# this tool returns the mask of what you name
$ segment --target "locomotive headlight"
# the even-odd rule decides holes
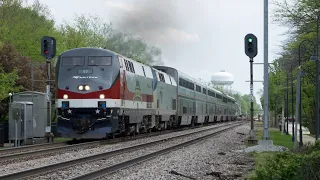
[[[105,97],[105,95],[104,94],[100,94],[99,98],[102,99],[106,98]]]
[[[84,89],[83,85],[79,85],[78,88],[78,90],[82,91]]]
[[[68,95],[66,94],[64,94],[63,97],[63,99],[68,99]]]
[[[87,91],[90,90],[90,86],[88,85],[86,85],[85,87],[85,91],[86,89]]]

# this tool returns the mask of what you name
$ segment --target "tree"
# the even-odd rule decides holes
[[[3,0],[0,9],[1,22],[0,25],[0,32],[2,36],[0,36],[0,41],[4,43],[12,43],[21,54],[29,57],[36,60],[42,58],[40,54],[40,40],[44,35],[48,35],[53,36],[57,34],[54,27],[54,20],[49,19],[50,13],[47,7],[41,4],[36,0],[31,6],[23,7],[22,0]]]
[[[0,69],[0,101],[6,99],[8,97],[8,93],[11,92],[17,92],[19,91],[19,87],[15,87],[16,81],[18,79],[18,75],[16,70],[11,72],[12,73],[6,73],[2,70],[4,69]]]
[[[296,77],[297,69],[297,63],[293,61],[299,58],[297,56],[298,52],[298,48],[301,41],[306,39],[314,41],[315,37],[316,22],[319,11],[320,4],[320,0],[298,0],[291,6],[286,0],[281,2],[277,1],[274,2],[278,7],[274,13],[274,21],[278,22],[279,24],[284,25],[290,29],[288,32],[290,34],[289,38],[282,48],[283,48],[279,58],[273,61],[283,65],[275,72],[271,73],[270,80],[270,94],[273,95],[277,94],[279,97],[283,97],[286,90],[286,84],[287,74],[290,76]],[[302,80],[302,108],[303,124],[307,126],[312,134],[314,133],[315,127],[315,93],[315,62],[304,62],[309,59],[311,54],[313,54],[313,47],[311,43],[303,43],[301,54],[302,64],[302,70],[307,73]],[[276,77],[281,82],[282,86],[277,86],[275,81]],[[295,92],[296,89],[296,83],[294,79],[293,83]],[[274,101],[274,96],[270,96],[271,101]],[[289,108],[289,112],[291,115],[291,108]],[[291,80],[289,80],[289,88],[290,86]],[[271,106],[269,107],[272,109],[275,107]],[[292,66],[288,65],[293,62]],[[292,107],[290,103],[288,107]],[[288,100],[291,104],[291,99]],[[290,94],[288,98],[291,98]]]
[[[31,60],[25,57],[21,56],[21,54],[16,50],[12,44],[5,44],[0,50],[0,67],[1,73],[3,80],[1,82],[5,84],[0,88],[5,88],[6,90],[3,95],[8,97],[8,92],[15,92],[31,90],[43,92],[45,91],[45,64],[40,64],[40,66],[34,66],[34,79],[37,80],[32,88],[31,76],[31,72],[30,70],[32,62]],[[6,115],[8,112],[8,98],[0,99],[0,120],[6,117]],[[7,87],[10,86],[10,88]]]

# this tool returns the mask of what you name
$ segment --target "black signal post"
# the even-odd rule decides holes
[[[245,54],[250,58],[249,63],[250,61],[250,92],[251,110],[251,121],[250,138],[251,140],[255,139],[253,117],[254,112],[253,103],[254,99],[253,92],[253,58],[257,55],[258,51],[258,49],[257,45],[258,45],[256,36],[252,34],[247,34],[244,39],[245,47]]]
[[[46,88],[47,104],[47,121],[48,125],[46,129],[46,133],[45,136],[48,137],[48,142],[51,142],[51,138],[49,137],[53,137],[53,136],[51,132],[51,107],[50,88],[50,71],[51,67],[50,62],[51,64],[51,59],[54,58],[54,57],[56,53],[56,42],[55,38],[48,36],[44,36],[41,40],[41,55],[46,59],[47,67],[47,84]]]

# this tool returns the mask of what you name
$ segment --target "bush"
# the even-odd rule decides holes
[[[264,180],[268,179],[277,180],[282,180],[286,179],[295,180],[307,179],[305,180],[314,179],[320,179],[320,173],[319,169],[320,165],[320,142],[316,142],[316,145],[308,145],[300,148],[298,153],[288,152],[284,152],[275,154],[272,158],[268,158],[265,164],[258,166],[255,171],[255,176],[249,179],[260,180]]]
[[[303,157],[303,158],[300,169],[300,179],[320,179],[320,173],[319,169],[320,165],[320,151],[318,150],[306,155],[302,155]]]
[[[256,172],[256,176],[251,179],[261,180],[265,180],[268,179],[277,180],[288,179],[292,180],[297,179],[298,174],[297,170],[300,168],[301,158],[300,156],[289,152],[286,152],[282,153],[277,153],[273,158],[267,159],[266,163],[263,165],[259,165],[256,169],[255,174]]]

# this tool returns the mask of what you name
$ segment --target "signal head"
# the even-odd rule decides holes
[[[248,57],[253,58],[257,55],[258,51],[258,47],[257,40],[256,36],[252,34],[247,34],[245,37],[245,53]]]
[[[41,55],[47,59],[52,58],[55,56],[56,48],[56,42],[54,38],[49,36],[44,36],[41,40]]]

